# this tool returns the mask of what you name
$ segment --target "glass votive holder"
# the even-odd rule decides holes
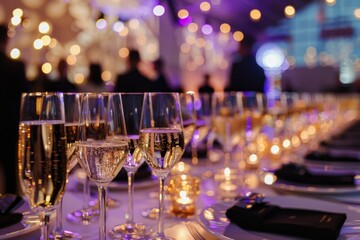
[[[238,170],[227,168],[223,168],[225,169],[221,169],[215,174],[214,178],[217,183],[217,189],[218,195],[221,199],[225,200],[229,199],[233,199],[239,195],[240,183],[240,175]]]
[[[172,212],[175,216],[179,217],[184,218],[191,216],[195,214],[197,197],[199,196],[200,190],[200,178],[196,177],[185,174],[175,175],[171,176],[169,183],[168,190],[171,199],[172,205]]]

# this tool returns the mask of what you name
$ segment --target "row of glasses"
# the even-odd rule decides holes
[[[75,123],[66,124],[64,98],[64,93],[26,93],[22,95],[21,112],[21,119],[19,129],[19,175],[22,188],[30,203],[33,210],[40,212],[42,224],[41,239],[49,239],[49,229],[50,213],[61,201],[65,190],[71,163],[76,159],[91,181],[97,184],[100,210],[99,225],[99,239],[106,239],[106,188],[127,161],[127,170],[132,173],[136,172],[136,166],[131,167],[135,160],[141,163],[143,157],[160,181],[159,206],[159,216],[157,232],[153,239],[167,239],[164,233],[163,211],[164,207],[164,182],[171,169],[180,159],[184,151],[185,143],[185,138],[179,93],[144,93],[143,98],[143,106],[136,109],[137,118],[141,117],[140,124],[134,127],[137,131],[129,133],[132,127],[126,128],[127,124],[132,125],[130,120],[125,121],[123,100],[127,103],[131,102],[126,94],[96,93],[84,93],[80,111],[80,119],[76,130]],[[67,130],[78,131],[78,135],[73,139],[67,139]],[[61,228],[61,219],[57,224],[56,233],[60,236]],[[127,227],[133,223],[131,215],[126,221]],[[132,215],[131,197],[129,197],[129,214]],[[129,140],[133,134],[139,134],[138,140],[134,137],[133,141]],[[134,109],[129,105],[127,118]],[[75,151],[71,142],[77,143]],[[134,145],[133,152],[128,149]],[[128,181],[133,181],[130,176]]]

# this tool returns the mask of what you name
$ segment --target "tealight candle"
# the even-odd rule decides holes
[[[199,194],[199,185],[200,181],[199,178],[184,174],[172,176],[170,180],[168,189],[171,197],[172,203],[172,211],[175,216],[182,217],[186,217],[194,215],[196,207],[196,199]]]

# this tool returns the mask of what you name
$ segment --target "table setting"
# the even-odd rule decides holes
[[[29,180],[24,181],[23,189],[27,191],[24,196],[0,196],[0,239],[220,239],[357,239],[360,235],[360,186],[359,167],[356,156],[336,154],[327,150],[332,149],[328,143],[336,144],[341,139],[342,152],[349,143],[353,149],[359,122],[358,117],[340,120],[341,132],[334,123],[334,130],[317,137],[300,139],[301,130],[289,126],[300,113],[287,113],[283,115],[271,115],[271,119],[266,117],[268,107],[262,108],[258,106],[262,120],[255,120],[243,101],[254,109],[253,101],[261,105],[263,96],[239,93],[232,93],[226,97],[213,95],[213,103],[219,107],[205,117],[216,120],[206,121],[208,131],[200,142],[197,136],[193,147],[191,138],[197,130],[196,107],[197,95],[181,96],[176,93],[150,93],[140,94],[104,93],[81,93],[80,100],[78,129],[80,133],[73,141],[77,147],[76,155],[66,154],[67,149],[56,148],[64,152],[63,160],[68,169],[60,175],[50,171],[55,176],[33,183]],[[40,122],[59,124],[58,132],[62,123],[67,123],[64,112],[70,106],[61,106],[63,95],[43,94],[25,96],[33,105],[35,112],[28,105],[25,109],[27,118],[41,116]],[[278,145],[282,153],[279,157],[271,150],[273,144],[285,141],[298,135],[302,145]],[[89,215],[89,221],[70,221],[68,216],[85,206],[89,211],[80,212],[86,216],[87,212],[94,214],[94,218]],[[31,170],[31,164],[24,162],[24,180],[34,178],[38,169]],[[33,132],[28,132],[26,124],[36,124],[25,118],[23,128],[26,133],[20,141],[25,146]],[[42,139],[54,140],[50,135],[56,130],[45,124],[42,128]],[[305,111],[309,121],[301,128],[313,131],[308,126],[318,126],[308,117],[315,113],[313,108]],[[285,125],[270,134],[265,125],[276,128],[275,123],[280,119]],[[56,179],[63,184],[57,195],[51,182]],[[59,161],[49,162],[50,169],[56,169],[62,166]],[[244,129],[236,130],[236,124],[240,119],[245,121]],[[71,166],[70,156],[77,159],[80,164]],[[201,144],[201,154],[191,151]],[[33,195],[32,188],[38,189],[40,195]],[[48,118],[58,111],[50,120],[42,120],[43,116]],[[302,148],[311,144],[311,148],[304,152]],[[183,155],[185,148],[190,149],[189,154]],[[117,203],[110,206],[109,199]],[[51,107],[59,109],[47,112]],[[325,121],[319,117],[316,121]],[[261,147],[264,142],[267,149]],[[204,128],[203,122],[198,126]],[[149,209],[155,212],[148,214]]]

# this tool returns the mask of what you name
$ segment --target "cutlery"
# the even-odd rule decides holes
[[[196,240],[205,240],[205,239],[195,227],[191,222],[186,222],[186,226],[190,233],[193,237]]]

